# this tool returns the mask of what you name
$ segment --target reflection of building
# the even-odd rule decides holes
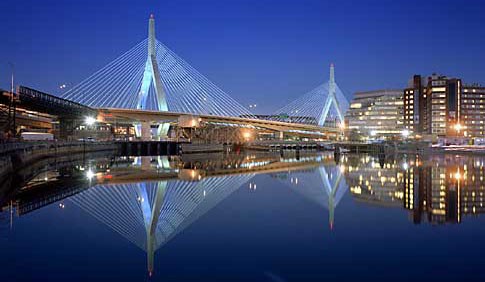
[[[435,159],[423,164],[409,168],[405,173],[405,196],[404,207],[413,211],[413,219],[416,224],[426,220],[433,223],[443,223],[448,222],[457,223],[461,222],[461,216],[469,214],[476,214],[485,212],[484,203],[484,192],[485,184],[484,177],[483,160],[478,160],[474,161],[471,157],[459,162],[454,156],[447,156],[439,160]],[[426,214],[426,218],[422,217]]]
[[[348,111],[347,110],[346,118],[348,122],[348,126],[350,130],[355,130],[360,134],[366,136],[385,137],[396,136],[400,135],[403,127],[403,111],[402,90],[376,90],[378,91],[360,92],[355,94]]]
[[[404,124],[406,128],[413,132],[420,134],[431,134],[439,136],[454,136],[477,137],[483,137],[485,133],[484,125],[485,115],[485,87],[481,87],[477,85],[464,85],[460,79],[433,74],[425,82],[420,75],[415,75],[410,83],[409,87],[404,90]]]
[[[398,169],[399,164],[395,161],[390,161],[381,166],[378,160],[371,157],[362,155],[353,157],[347,164],[346,175],[346,180],[349,185],[352,196],[359,201],[381,206],[392,206],[396,207],[401,206],[401,202],[403,197],[403,187],[402,189],[403,176],[402,172]]]
[[[382,167],[377,160],[369,156],[363,156],[348,158],[345,176],[352,195],[355,199],[369,204],[383,206],[403,207],[411,212],[412,221],[416,224],[426,222],[435,224],[452,223],[460,223],[463,216],[485,213],[485,181],[484,158],[464,157],[458,159],[454,156],[443,155],[439,156],[431,156],[429,160],[423,162],[418,156],[401,162],[387,161]]]

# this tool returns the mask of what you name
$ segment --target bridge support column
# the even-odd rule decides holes
[[[144,141],[148,141],[151,140],[151,130],[150,123],[146,122],[144,122],[140,123],[134,124],[136,137],[139,138],[140,138]]]
[[[159,124],[157,128],[157,133],[156,137],[160,140],[163,139],[167,139],[168,137],[168,133],[170,126],[170,124],[168,123],[161,123],[163,124]]]
[[[281,131],[279,133],[279,140],[284,140],[284,133],[285,132]]]

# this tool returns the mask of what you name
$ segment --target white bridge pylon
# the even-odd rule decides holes
[[[336,95],[336,87],[335,76],[334,65],[333,62],[330,66],[330,76],[328,90],[328,96],[318,122],[318,125],[322,126],[324,125],[327,118],[330,107],[333,105],[337,115],[341,124],[344,124],[344,116],[338,102]]]
[[[154,15],[150,15],[148,26],[148,38],[140,42],[128,51],[109,63],[81,82],[59,96],[95,108],[139,109],[165,112],[166,111],[199,115],[213,115],[225,117],[237,117],[241,116],[254,117],[252,113],[181,58],[156,38]]]
[[[168,106],[167,104],[165,91],[163,87],[156,57],[156,47],[155,26],[155,22],[154,15],[151,13],[149,21],[148,51],[148,55],[145,67],[145,70],[143,74],[142,83],[139,94],[137,109],[145,109],[146,107],[148,94],[149,92],[150,86],[153,82],[153,84],[157,99],[157,110],[162,111],[168,111]]]
[[[334,64],[330,64],[330,76],[328,82],[322,84],[280,109],[274,113],[278,120],[283,121],[306,124],[316,124],[320,126],[324,126],[329,117],[337,118],[340,125],[344,125],[344,115],[349,106],[349,102],[335,81],[335,69]]]

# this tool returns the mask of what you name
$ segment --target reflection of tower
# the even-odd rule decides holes
[[[326,192],[328,196],[329,223],[330,229],[333,230],[334,222],[334,215],[336,206],[338,202],[336,199],[337,191],[338,191],[342,175],[341,171],[337,170],[336,176],[336,180],[333,183],[333,185],[330,183],[329,176],[323,166],[322,166],[320,167],[319,168],[319,173],[323,183],[323,187]]]
[[[328,115],[331,106],[333,105],[338,117],[341,124],[345,123],[344,122],[344,118],[342,113],[338,102],[336,96],[336,86],[334,69],[334,65],[333,62],[330,66],[330,75],[327,100],[326,99],[325,105],[320,116],[320,119],[318,123],[321,127],[322,126],[324,125]]]
[[[316,171],[308,172],[301,172],[291,173],[290,180],[295,179],[298,181],[291,181],[288,183],[286,179],[284,183],[292,187],[296,186],[295,191],[302,194],[306,198],[313,202],[314,202],[328,210],[329,214],[329,223],[330,229],[333,229],[335,213],[335,209],[346,192],[348,187],[345,183],[342,183],[342,172],[339,166],[326,166],[328,167],[321,166],[316,169]]]
[[[210,210],[236,190],[243,184],[252,178],[252,174],[205,178],[200,181],[160,181],[96,186],[74,196],[70,200],[116,232],[147,253],[147,268],[150,275],[154,272],[154,253],[162,246],[179,234],[199,218]]]
[[[155,22],[154,15],[151,13],[149,21],[148,53],[147,61],[146,61],[144,74],[143,75],[142,84],[140,89],[138,102],[137,107],[139,109],[146,109],[147,100],[150,87],[153,82],[154,89],[156,93],[157,103],[159,111],[168,111],[165,92],[162,83],[159,69],[158,64],[156,58],[156,47],[155,26]]]
[[[137,199],[139,199],[145,225],[147,238],[146,241],[146,247],[147,257],[148,271],[150,276],[152,275],[153,271],[154,256],[156,240],[156,228],[158,224],[160,214],[167,185],[167,181],[161,181],[163,182],[158,182],[156,186],[151,188],[155,190],[155,197],[151,204],[148,200],[149,199],[148,194],[146,183],[140,183],[139,188],[139,195]]]

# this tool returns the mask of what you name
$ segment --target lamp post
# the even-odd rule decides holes
[[[8,62],[8,63],[11,68],[11,85],[8,109],[8,131],[12,133],[15,137],[16,133],[16,106],[14,94],[14,64],[10,62]]]

